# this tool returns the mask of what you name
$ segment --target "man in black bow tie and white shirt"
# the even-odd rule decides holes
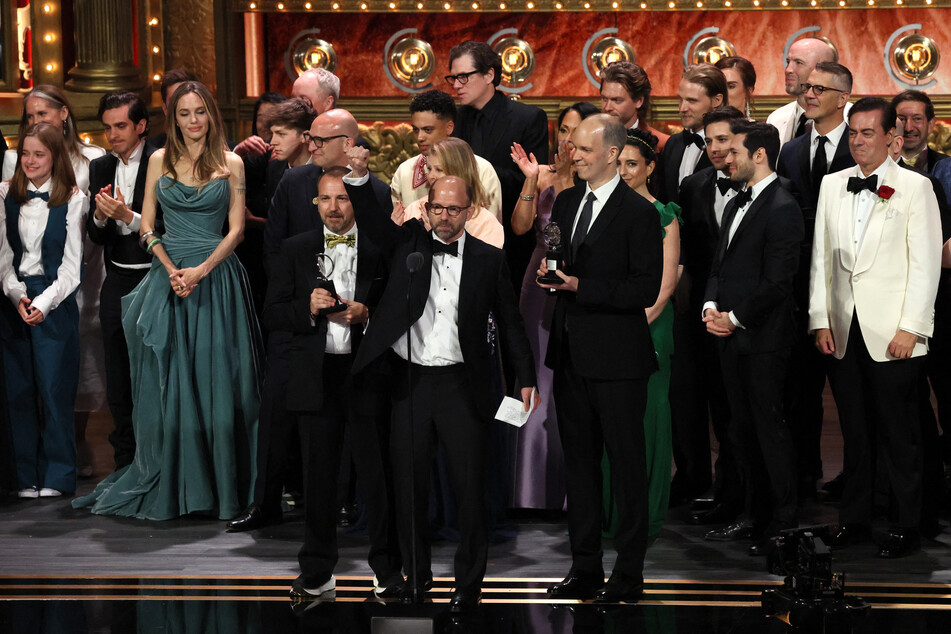
[[[920,371],[934,326],[934,306],[941,264],[942,233],[937,202],[929,179],[911,170],[902,169],[889,158],[888,149],[895,133],[896,111],[891,104],[880,98],[863,98],[853,106],[849,115],[849,146],[857,166],[824,177],[819,195],[811,272],[809,328],[816,333],[816,344],[821,353],[832,356],[829,373],[844,438],[844,487],[838,528],[831,545],[838,549],[868,539],[872,517],[876,446],[881,459],[876,466],[885,470],[895,503],[892,526],[879,554],[883,557],[901,557],[918,549],[922,493],[922,452],[917,389]]]

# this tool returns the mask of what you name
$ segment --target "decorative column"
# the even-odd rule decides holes
[[[134,26],[133,3],[128,0],[74,0],[76,65],[68,71],[69,79],[65,86],[70,90],[80,92],[102,92],[120,89],[138,90],[144,86],[145,82],[139,69],[134,62]]]

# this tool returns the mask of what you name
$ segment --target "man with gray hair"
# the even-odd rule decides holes
[[[304,72],[295,80],[292,90],[292,97],[303,98],[310,102],[314,109],[320,114],[336,107],[340,92],[340,81],[338,77],[328,70],[321,68],[314,68]]]
[[[779,108],[768,116],[767,122],[775,126],[779,133],[781,145],[807,132],[807,118],[804,107],[805,99],[803,84],[808,83],[809,76],[818,62],[838,62],[838,52],[827,38],[808,37],[798,40],[791,45],[785,60],[785,92],[794,97],[794,101]]]
[[[554,202],[551,219],[562,231],[566,262],[555,272],[562,283],[538,285],[558,291],[545,363],[554,370],[553,392],[566,467],[568,517],[572,566],[565,579],[548,590],[551,598],[637,603],[643,591],[643,567],[647,544],[648,484],[643,420],[646,406],[648,377],[658,366],[644,310],[657,301],[663,269],[662,229],[656,208],[621,181],[617,169],[618,156],[626,143],[626,131],[616,116],[601,114],[585,118],[572,134],[572,160],[583,183],[562,192]],[[617,559],[611,578],[605,585],[601,542],[602,454],[607,448],[619,518],[615,542]],[[544,260],[537,275],[546,275],[549,270]]]

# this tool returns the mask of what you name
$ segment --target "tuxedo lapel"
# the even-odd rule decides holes
[[[483,156],[494,156],[498,147],[507,138],[512,138],[509,134],[509,128],[512,124],[512,119],[510,111],[510,102],[507,97],[501,117],[493,121],[489,129],[489,135],[486,139],[486,145],[483,149]]]
[[[898,170],[905,169],[895,165],[890,165],[887,169],[880,185],[881,186],[887,185],[895,189],[895,194],[887,200],[876,198],[859,250],[855,255],[855,264],[852,270],[854,276],[870,268],[874,262],[882,236],[885,223],[890,213],[895,213],[895,207],[900,204],[900,189],[897,184]]]
[[[589,228],[584,241],[580,246],[578,252],[579,260],[586,250],[586,245],[591,245],[595,244],[601,235],[611,223],[620,210],[620,202],[622,195],[621,187],[628,187],[624,181],[619,181],[616,187],[602,207],[600,212],[595,220]]]
[[[562,245],[562,252],[565,259],[566,263],[573,263],[571,244],[571,238],[572,230],[576,216],[579,212],[579,208],[586,189],[583,185],[575,188],[567,192],[566,201],[563,214],[558,219],[558,225],[561,231]]]
[[[801,177],[801,181],[797,184],[804,188],[804,199],[808,194],[808,199],[812,200],[812,168],[810,160],[810,150],[811,136],[807,138],[807,142],[802,142],[798,143],[798,154],[797,159]],[[794,139],[791,143],[797,142]]]
[[[780,186],[778,178],[776,179],[761,192],[752,202],[741,220],[739,225],[734,232],[733,237],[727,247],[727,251],[731,250],[737,243],[745,230],[764,206],[772,199],[776,188]],[[724,233],[728,235],[730,225],[724,225]],[[736,212],[734,211],[734,217]]]
[[[850,271],[854,269],[856,256],[854,244],[854,218],[853,207],[855,195],[847,191],[847,178],[841,180],[841,188],[838,196],[837,215],[835,219],[837,227],[837,236],[839,236],[838,250],[841,263],[844,268]],[[848,176],[862,175],[860,169],[856,168],[849,171]]]
[[[701,186],[701,191],[707,195],[700,195],[701,214],[707,223],[710,230],[711,237],[716,238],[719,234],[719,227],[716,217],[716,211],[717,181],[720,173],[716,170],[712,170],[708,178]]]
[[[842,135],[838,142],[831,166],[829,170],[830,173],[845,169],[854,165],[854,160],[852,159],[849,147],[849,128],[847,124]]]

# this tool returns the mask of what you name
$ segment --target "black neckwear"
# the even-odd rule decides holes
[[[718,177],[716,180],[716,185],[721,195],[725,195],[727,191],[731,190],[738,191],[741,184],[727,177]]]
[[[596,199],[596,197],[592,191],[587,197],[579,219],[578,223],[572,236],[571,245],[572,253],[573,257],[576,256],[581,244],[583,243],[588,231],[593,213],[593,204]]]
[[[458,256],[458,241],[455,241],[449,244],[444,243],[438,240],[432,239],[433,255],[443,253],[452,256]]]
[[[735,205],[735,209],[738,210],[751,202],[752,198],[752,187],[747,187],[746,189],[739,191],[732,201]],[[729,225],[725,223],[721,226],[728,230]],[[725,211],[724,219],[727,215]]]
[[[800,115],[794,137],[798,137],[806,133],[807,129],[807,118],[804,112],[803,114]]]
[[[818,199],[818,194],[821,184],[822,179],[828,171],[828,163],[825,148],[825,144],[829,139],[825,136],[817,136],[817,145],[814,158],[812,163],[811,174],[812,185],[815,199]]]
[[[877,175],[873,174],[865,179],[858,177],[849,177],[847,185],[847,189],[850,193],[857,194],[864,190],[875,192],[877,191]]]

